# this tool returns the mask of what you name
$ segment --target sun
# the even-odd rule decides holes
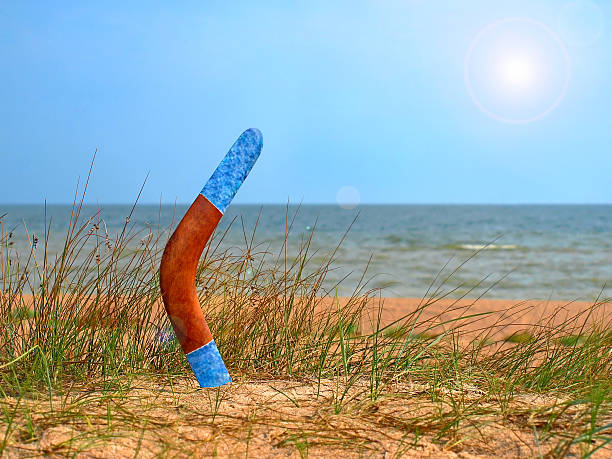
[[[570,73],[569,56],[563,43],[555,33],[547,26],[530,18],[508,18],[492,23],[485,27],[475,36],[466,53],[464,61],[464,80],[469,95],[478,108],[487,115],[501,122],[517,124],[529,123],[541,119],[557,108],[565,96],[569,83]]]
[[[520,54],[504,56],[498,64],[498,77],[501,84],[507,89],[524,91],[533,87],[537,78],[537,67],[533,59],[528,56]]]

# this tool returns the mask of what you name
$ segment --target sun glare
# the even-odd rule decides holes
[[[547,26],[530,18],[507,18],[488,25],[476,35],[466,53],[464,64],[464,79],[469,95],[481,111],[496,120],[508,123],[528,123],[542,118],[559,106],[567,91],[570,75],[569,56],[563,43],[555,33]]]
[[[532,60],[525,56],[519,55],[509,56],[502,59],[499,65],[499,76],[501,81],[504,86],[510,89],[521,90],[526,90],[533,86],[536,77],[535,66]]]

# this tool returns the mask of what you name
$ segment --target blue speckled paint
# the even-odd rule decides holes
[[[243,132],[226,155],[203,188],[201,194],[205,197],[223,214],[241,185],[246,178],[258,157],[261,151],[263,144],[263,140],[261,132],[256,129],[252,128]]]
[[[231,378],[227,370],[216,345],[214,340],[205,345],[187,354],[187,359],[201,387],[217,387],[231,382]]]

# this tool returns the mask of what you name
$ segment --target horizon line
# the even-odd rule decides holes
[[[574,205],[578,206],[583,205],[612,205],[612,202],[366,202],[353,205],[350,203],[343,204],[352,206],[349,210],[355,209],[364,206],[397,206],[406,205],[425,206],[429,205],[433,206],[438,205],[450,206],[455,205],[459,206],[478,205],[482,206],[523,205],[552,205],[569,206]],[[342,207],[342,205],[336,202],[252,202],[242,203],[236,202],[231,206],[300,206],[312,205],[323,206],[333,206]],[[0,206],[38,206],[51,205],[72,206],[74,202],[11,202],[1,203],[0,201]],[[164,206],[175,205],[180,206],[193,204],[191,202],[139,202],[135,205],[157,206],[161,205]],[[84,202],[83,205],[131,206],[136,204],[133,202]]]

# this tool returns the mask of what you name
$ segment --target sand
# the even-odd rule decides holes
[[[384,298],[383,303],[382,325],[388,325],[422,309],[417,321],[429,323],[433,328],[429,332],[434,335],[457,327],[468,336],[475,336],[484,332],[492,339],[503,338],[518,332],[533,332],[539,329],[555,328],[569,321],[575,322],[575,326],[598,324],[606,324],[607,328],[612,328],[612,302],[608,301],[595,304],[590,302],[547,301],[539,300],[466,299],[449,299],[425,300],[413,298]],[[412,314],[409,320],[414,320]]]
[[[474,298],[453,299],[449,298],[435,299],[388,297],[384,298],[371,298],[362,319],[362,330],[368,332],[375,328],[379,318],[379,309],[382,304],[380,327],[396,327],[403,323],[419,323],[416,331],[436,335],[455,329],[460,330],[464,337],[472,338],[485,333],[489,339],[502,339],[519,332],[533,333],[538,330],[553,329],[569,321],[577,327],[576,334],[584,324],[587,328],[594,323],[608,329],[612,329],[612,300],[608,299],[598,302],[547,300],[513,300]],[[324,308],[347,304],[348,298],[330,298],[322,298],[321,304]],[[160,298],[153,306],[153,317],[163,314],[163,305]],[[24,295],[22,300],[25,307],[32,307],[32,295]],[[210,325],[214,333],[214,323]]]
[[[549,438],[542,432],[549,419],[547,412],[562,402],[558,397],[517,393],[507,413],[501,413],[495,400],[485,400],[477,388],[464,387],[461,401],[469,406],[471,422],[462,421],[458,431],[452,429],[441,436],[435,435],[444,427],[437,414],[438,410],[448,410],[452,394],[439,394],[440,401],[432,401],[429,387],[414,383],[397,384],[393,388],[393,397],[382,397],[375,401],[369,400],[367,383],[357,382],[347,391],[339,380],[304,380],[296,381],[262,380],[239,381],[218,389],[198,389],[192,378],[175,378],[172,385],[166,380],[140,378],[119,394],[108,393],[93,381],[85,388],[74,387],[67,395],[54,397],[54,406],[63,408],[58,412],[50,411],[47,399],[29,400],[28,404],[42,430],[34,441],[20,441],[16,428],[5,453],[7,457],[67,457],[90,458],[143,457],[296,458],[512,458],[541,457],[555,447],[561,438]],[[580,407],[571,405],[556,422],[564,425],[581,414]],[[593,458],[610,458],[611,448],[606,447],[594,453]],[[579,457],[581,444],[570,448],[571,457]],[[16,409],[17,399],[9,399],[6,407]],[[335,410],[336,401],[343,396],[342,409]],[[534,434],[535,425],[541,433]]]
[[[555,447],[559,438],[542,438],[534,434],[534,426],[543,429],[549,419],[547,413],[564,401],[557,395],[516,393],[507,413],[501,413],[495,401],[487,399],[477,387],[463,387],[461,397],[478,425],[463,421],[457,438],[451,433],[435,436],[442,429],[437,410],[447,410],[459,394],[440,392],[436,403],[431,400],[431,388],[415,382],[397,383],[392,389],[393,396],[370,401],[367,382],[358,381],[347,391],[341,377],[334,380],[239,380],[218,390],[198,389],[192,377],[175,378],[171,385],[169,380],[152,377],[132,381],[129,388],[117,391],[122,395],[109,395],[102,381],[91,381],[82,387],[74,387],[61,396],[54,396],[54,405],[62,410],[50,411],[44,396],[20,400],[11,396],[3,401],[11,413],[22,403],[27,403],[40,429],[34,441],[20,440],[26,427],[14,427],[5,454],[9,457],[39,456],[60,457],[154,457],[165,456],[188,457],[362,457],[503,458],[534,457]],[[369,328],[377,320],[378,307],[382,301],[381,326],[417,317],[422,331],[435,334],[459,327],[466,337],[477,337],[487,329],[487,338],[502,340],[515,332],[554,328],[572,318],[577,318],[576,324],[611,324],[612,302],[594,305],[586,302],[450,299],[424,301],[413,298],[384,298],[370,300],[362,325]],[[571,405],[557,421],[569,424],[582,416],[581,407]],[[596,458],[610,457],[612,450],[608,447],[594,453]],[[339,397],[347,397],[338,413],[334,408]],[[328,297],[322,301],[324,307],[331,307],[337,300]],[[163,312],[161,303],[156,302],[154,314]],[[582,453],[579,445],[571,448],[573,455]],[[23,300],[26,305],[33,304],[30,297]],[[339,298],[341,306],[347,298]]]

